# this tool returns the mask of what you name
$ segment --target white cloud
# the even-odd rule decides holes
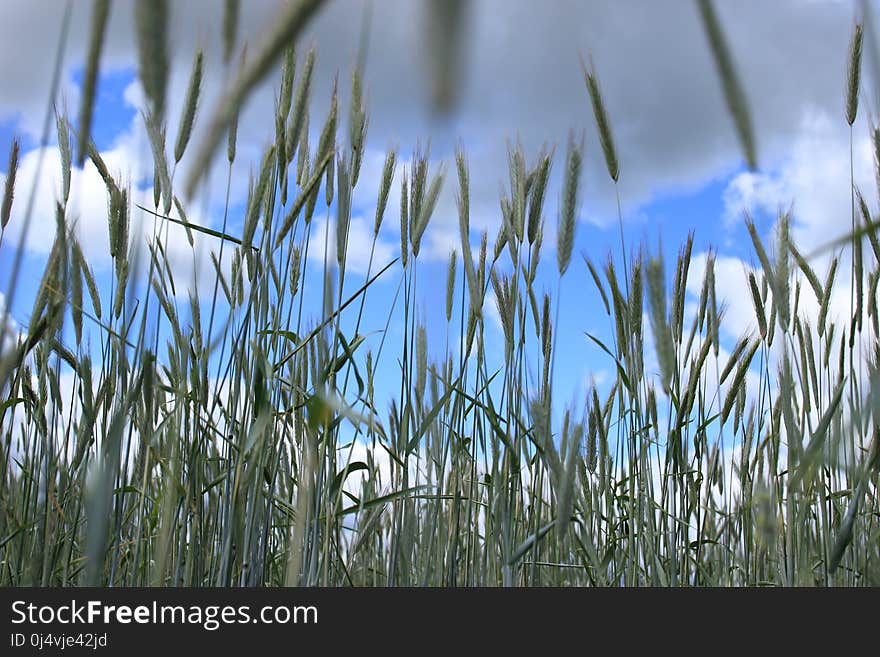
[[[597,64],[618,147],[625,215],[663,191],[694,188],[733,169],[741,157],[696,11],[690,3],[585,3],[563,0],[547,5],[507,0],[480,0],[469,4],[460,105],[448,121],[436,121],[429,111],[428,63],[422,30],[424,2],[389,0],[375,5],[365,83],[370,117],[368,148],[383,152],[387,144],[401,143],[401,163],[417,140],[431,133],[434,156],[450,161],[453,143],[464,140],[472,163],[472,225],[498,226],[497,189],[506,178],[506,140],[519,137],[531,157],[543,143],[563,145],[570,130],[587,131],[585,215],[600,223],[613,207],[614,189],[605,173],[578,61],[578,52],[591,52]],[[841,95],[854,2],[745,1],[718,9],[750,97],[763,163],[777,161],[794,139],[805,106],[842,119]],[[0,67],[5,84],[0,116],[16,118],[31,134],[44,112],[48,85],[54,53],[62,18],[54,0],[8,0],[7,19],[0,28]],[[217,2],[197,0],[173,4],[169,33],[172,56],[168,98],[169,135],[174,136],[195,46],[206,48],[203,108],[212,108],[229,73],[220,60],[222,12]],[[303,41],[319,48],[313,87],[313,131],[319,131],[335,73],[340,70],[340,127],[347,120],[347,75],[356,54],[363,2],[328,3],[309,25]],[[244,198],[248,163],[259,160],[259,149],[271,132],[275,75],[250,98],[239,123],[239,159],[233,177],[233,201]],[[136,70],[132,2],[120,2],[113,5],[102,62],[105,70]],[[76,109],[71,72],[81,67],[89,32],[90,5],[75,3],[64,75],[70,109]],[[278,2],[254,0],[241,15],[239,42],[257,43],[272,21]],[[438,206],[436,225],[455,224],[452,175]],[[437,257],[446,256],[457,230],[440,231]],[[224,175],[212,177],[211,198],[223,197]],[[194,129],[197,141],[206,121],[203,112]],[[553,171],[554,186],[560,181],[562,166]],[[129,88],[126,97],[135,104],[137,94]]]
[[[14,348],[19,337],[19,328],[13,317],[6,315],[6,300],[4,292],[0,292],[0,322],[6,320],[5,328],[0,325],[0,333],[4,334],[3,340],[0,344],[0,355],[4,355]]]
[[[25,244],[28,251],[37,254],[48,254],[51,249],[56,230],[56,206],[61,198],[61,159],[59,149],[53,146],[29,151],[21,157],[16,182],[16,193],[4,246],[18,244],[25,226],[26,212],[28,201],[34,187],[36,191],[33,209]],[[106,188],[95,168],[90,163],[83,169],[72,168],[68,216],[76,219],[76,232],[90,260],[97,262],[109,258],[109,241],[107,223],[107,210],[108,204]]]
[[[748,264],[736,257],[716,255],[714,268],[715,276],[716,298],[720,310],[722,305],[727,307],[718,330],[723,336],[729,340],[737,340],[743,335],[757,329],[757,322],[748,281],[748,274],[753,270]],[[688,274],[687,291],[699,299],[706,273],[708,253],[700,253],[693,256]]]
[[[36,192],[25,244],[26,251],[32,255],[45,256],[50,252],[56,234],[56,208],[61,199],[61,156],[57,145],[29,151],[21,156],[16,182],[16,192],[9,223],[4,234],[3,250],[10,253],[18,246],[24,229],[29,197],[33,188]],[[66,215],[68,225],[77,237],[88,262],[99,276],[110,271],[112,264],[109,241],[109,198],[106,185],[91,160],[86,159],[83,168],[71,167],[70,195]],[[149,169],[144,168],[144,158],[137,156],[145,143],[136,126],[141,120],[137,117],[130,132],[120,136],[115,145],[101,154],[110,173],[120,186],[128,186],[130,195],[130,246],[141,250],[140,263],[149,263],[149,253],[145,245],[153,238],[154,218],[134,206],[152,207],[152,187],[138,188],[134,182],[145,178],[145,171],[152,172],[152,160],[147,160]],[[184,298],[195,275],[200,278],[200,293],[213,289],[214,270],[210,257],[210,250],[219,251],[219,240],[194,231],[194,244],[190,246],[183,228],[175,224],[159,222],[160,236],[167,237],[163,245],[177,283],[176,292]],[[211,225],[202,208],[194,204],[187,209],[187,220],[198,225]],[[224,269],[228,272],[232,248],[226,248],[224,255]]]
[[[770,214],[786,208],[780,206],[785,198],[789,196],[783,183],[776,177],[770,175],[750,172],[743,172],[734,178],[728,185],[723,194],[724,212],[724,222],[729,228],[742,222],[745,210],[752,214],[758,209]]]
[[[346,272],[352,272],[364,277],[368,269],[373,241],[373,220],[368,221],[361,216],[351,218],[348,237],[348,246],[346,256]],[[309,243],[309,260],[319,267],[323,267],[325,247],[325,231],[327,239],[327,254],[328,264],[336,266],[336,220],[323,218],[313,221]],[[396,249],[390,244],[379,238],[376,242],[373,256],[372,273],[374,274],[393,259]]]
[[[723,195],[725,223],[741,223],[744,210],[776,217],[779,211],[793,208],[792,236],[803,252],[807,253],[847,233],[850,227],[851,213],[849,129],[842,117],[834,117],[817,110],[804,113],[795,137],[781,162],[770,171],[758,173],[742,173],[731,181]],[[874,173],[875,169],[871,140],[866,131],[857,126],[853,134],[853,166],[854,182],[873,208],[877,192]]]
[[[788,153],[773,169],[765,172],[741,174],[731,181],[724,193],[724,218],[728,221],[741,219],[743,209],[756,216],[758,226],[767,226],[766,217],[772,218],[771,227],[762,231],[761,239],[772,260],[776,250],[775,234],[778,212],[792,208],[791,237],[802,253],[806,255],[820,283],[824,286],[833,256],[839,259],[826,322],[849,330],[852,286],[851,275],[851,248],[822,248],[850,232],[852,211],[851,176],[873,212],[877,195],[873,150],[870,136],[857,125],[853,132],[852,173],[850,166],[850,131],[844,120],[815,109],[804,114]],[[763,273],[760,264],[753,267],[735,257],[718,257],[716,261],[716,280],[719,299],[724,299],[729,308],[721,327],[732,337],[755,327],[755,314],[746,277],[751,268],[760,282]],[[791,264],[797,280],[802,281],[798,312],[816,330],[820,310],[819,301],[792,259]],[[694,257],[690,272],[688,290],[698,296],[705,268],[705,253]],[[866,330],[857,337],[864,348],[861,353],[870,353],[870,331]],[[866,270],[873,268],[873,256],[865,243]],[[778,358],[780,343],[774,342],[774,358]],[[747,252],[752,253],[751,243],[747,242]],[[757,256],[750,256],[751,260],[757,264]]]
[[[502,319],[493,286],[489,285],[482,307],[484,338],[484,346],[487,359],[491,362],[503,363],[505,358],[506,340]],[[475,337],[475,346],[478,342],[480,328],[477,327],[477,337]],[[527,323],[527,331],[529,326]]]

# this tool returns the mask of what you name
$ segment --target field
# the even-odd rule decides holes
[[[802,252],[792,237],[790,212],[781,209],[771,242],[745,217],[756,267],[747,276],[755,329],[728,346],[718,334],[726,318],[711,253],[704,263],[698,303],[687,302],[694,234],[669,259],[668,244],[654,248],[626,237],[621,214],[619,245],[603,262],[577,251],[585,143],[579,136],[535,154],[511,142],[495,233],[471,227],[471,169],[465,144],[440,164],[425,145],[406,144],[387,152],[370,218],[372,246],[365,276],[347,271],[353,197],[361,174],[370,116],[359,68],[344,72],[326,113],[308,116],[316,52],[293,42],[324,2],[295,0],[284,6],[264,39],[243,49],[236,39],[237,2],[222,3],[228,84],[221,103],[200,105],[204,58],[196,52],[186,97],[169,98],[166,28],[174,3],[137,3],[138,74],[149,109],[142,117],[150,142],[151,203],[137,202],[131,184],[104,161],[89,132],[109,1],[91,2],[91,29],[78,108],[49,103],[44,141],[57,140],[63,181],[53,227],[30,225],[29,198],[54,191],[16,186],[19,144],[11,150],[3,198],[0,255],[9,265],[0,347],[0,586],[880,586],[880,318],[877,301],[880,249],[874,190],[850,185],[851,204],[838,241],[816,253]],[[228,204],[210,225],[191,220],[210,173],[231,183],[240,112],[255,86],[277,74],[275,122],[266,126],[266,147],[253,172],[243,213]],[[737,73],[736,53],[710,1],[695,3],[745,164],[758,167],[748,91]],[[68,206],[72,170],[94,167],[106,187],[111,267],[104,282],[89,262]],[[628,176],[599,82],[615,74],[582,58],[583,93],[607,172],[616,190]],[[460,242],[449,256],[445,283],[431,285],[419,256],[442,189],[455,189]],[[553,373],[572,355],[560,346],[560,330],[582,334],[584,349],[610,365],[612,376],[569,404]],[[55,231],[28,322],[13,322],[8,312],[24,274],[24,234],[41,229]],[[853,29],[839,120],[855,128],[870,51],[860,22]],[[579,301],[563,293],[561,280],[579,279],[582,293],[602,302],[604,334],[559,324],[560,307]],[[175,277],[169,253],[187,241],[210,245],[212,278],[190,289]],[[388,263],[373,257],[381,229],[399,221],[400,245]],[[428,304],[442,307],[445,326],[425,325]],[[437,14],[454,26],[457,2]],[[399,216],[385,211],[391,195],[399,196]],[[321,272],[312,266],[315,247],[323,250]],[[846,280],[851,298],[832,297]],[[880,127],[870,135],[880,154]],[[178,130],[165,130],[172,113]],[[395,292],[378,297],[379,284]]]

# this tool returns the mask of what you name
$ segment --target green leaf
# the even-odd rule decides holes
[[[225,472],[207,484],[202,490],[203,495],[208,492],[222,482],[228,477],[228,472]]]
[[[206,227],[200,226],[191,222],[185,222],[176,218],[158,213],[138,204],[134,204],[137,208],[151,215],[177,224],[217,238],[226,240],[238,245],[242,245],[242,240],[229,234]],[[256,246],[250,246],[253,251],[260,251]]]
[[[27,403],[27,400],[25,398],[17,397],[8,399],[0,403],[0,415],[8,409],[20,403]]]
[[[281,337],[291,341],[295,343],[299,343],[300,339],[297,333],[288,330],[276,329],[264,329],[256,332],[261,335],[273,335]]]
[[[350,304],[366,291],[365,290],[400,259],[396,258],[385,266],[354,293],[320,324],[313,330],[275,365],[275,370],[277,370],[294,356],[302,349],[346,308]]]
[[[358,461],[351,463],[340,471],[334,478],[329,489],[329,499],[335,501],[342,485],[350,473],[361,470],[365,470],[369,471],[369,466],[363,462]]]
[[[451,385],[446,390],[443,395],[423,420],[419,428],[408,444],[406,450],[406,454],[410,454],[415,449],[430,426],[444,406],[451,395],[456,389],[463,376],[459,375],[458,379]]]
[[[825,444],[831,422],[840,404],[844,387],[845,379],[841,379],[837,386],[833,398],[819,422],[804,453],[798,468],[791,478],[790,486],[796,486],[808,475],[812,474],[814,467],[820,458],[822,449]]]
[[[343,509],[337,513],[337,517],[357,512],[361,510],[388,503],[389,502],[406,496],[419,490],[422,490],[428,487],[427,485],[420,485],[411,487],[368,500],[359,505],[351,506]]]
[[[529,551],[535,545],[543,539],[546,535],[556,524],[556,520],[553,520],[539,529],[519,545],[508,560],[508,565],[513,565]]]
[[[625,370],[617,358],[599,339],[588,333],[584,334],[594,342],[614,360],[620,377],[630,394],[634,394],[632,386],[629,379],[626,374]]]

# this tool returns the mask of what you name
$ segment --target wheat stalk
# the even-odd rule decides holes
[[[570,136],[567,150],[565,176],[559,216],[557,239],[557,263],[560,276],[564,275],[569,265],[574,244],[578,205],[578,198],[583,144],[576,144],[574,138]]]
[[[191,135],[201,87],[203,60],[203,52],[199,49],[195,54],[183,109],[179,125],[177,138],[174,151],[175,162],[179,162],[183,156]]]
[[[92,10],[92,17],[90,29],[89,45],[87,54],[80,101],[79,128],[77,150],[77,164],[80,168],[85,158],[90,135],[101,53],[105,37],[106,27],[111,5],[110,0],[94,0]]]
[[[713,4],[710,0],[697,0],[701,18],[721,81],[727,105],[735,124],[740,143],[747,163],[750,169],[758,169],[756,148],[749,105],[738,76],[735,65]]]
[[[284,50],[293,43],[307,22],[322,4],[322,0],[296,0],[287,4],[272,23],[272,27],[259,45],[253,58],[244,66],[219,103],[208,125],[205,136],[197,152],[185,186],[187,197],[192,196],[198,183],[209,167],[210,161],[222,136],[232,118],[240,109],[247,97],[256,85],[268,74],[272,65]],[[141,0],[140,4],[145,4],[145,0]],[[322,154],[327,152],[319,149]]]
[[[144,92],[151,104],[150,111],[161,121],[164,114],[168,69],[167,29],[169,17],[169,9],[167,0],[137,0],[135,8],[136,33],[138,45],[139,73]]]
[[[853,30],[850,45],[847,76],[846,105],[845,111],[847,123],[852,126],[856,119],[858,110],[859,92],[861,72],[862,45],[863,39],[863,27],[861,23],[856,23]]]
[[[6,176],[2,206],[0,206],[0,230],[4,230],[9,223],[15,188],[15,183],[18,167],[20,143],[16,137],[12,142]]]
[[[581,65],[585,81],[590,98],[602,148],[608,172],[613,181],[617,183],[619,176],[619,167],[617,155],[609,120],[606,112],[595,69],[591,58],[589,71],[581,55]]]

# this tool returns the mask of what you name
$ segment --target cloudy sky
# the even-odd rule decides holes
[[[483,227],[494,233],[500,222],[498,195],[507,178],[507,144],[521,141],[531,162],[545,143],[562,155],[568,135],[585,136],[586,158],[574,262],[562,289],[563,298],[583,301],[562,305],[560,343],[579,357],[559,374],[576,387],[609,366],[584,342],[583,331],[606,331],[598,300],[582,293],[592,287],[579,253],[601,262],[609,252],[619,253],[615,191],[605,170],[579,60],[591,56],[600,79],[619,154],[624,230],[630,248],[662,246],[670,263],[688,231],[694,231],[697,266],[711,245],[718,253],[720,290],[731,308],[724,332],[731,343],[751,326],[745,272],[753,263],[742,220],[742,209],[751,209],[764,236],[771,237],[778,208],[794,206],[794,233],[806,253],[846,231],[849,225],[850,130],[843,116],[848,42],[861,4],[844,0],[730,0],[716,3],[751,104],[759,152],[760,171],[746,172],[694,1],[686,0],[476,0],[466,2],[458,93],[450,112],[438,114],[432,103],[431,44],[439,38],[427,0],[374,0],[366,12],[363,0],[329,0],[310,25],[301,43],[317,47],[312,116],[324,115],[335,75],[340,75],[340,108],[348,108],[348,84],[366,19],[369,34],[365,82],[369,115],[369,134],[363,174],[354,198],[350,262],[363,272],[383,156],[393,146],[406,162],[416,145],[429,143],[436,167],[445,161],[450,172],[455,144],[464,144],[471,167],[474,240]],[[3,172],[13,135],[23,140],[16,206],[0,250],[0,292],[7,293],[11,259],[27,194],[36,177],[40,137],[65,3],[60,0],[2,0],[0,31],[0,168]],[[132,1],[114,1],[102,63],[95,137],[110,166],[139,188],[149,172],[149,150],[138,113],[143,98],[137,81]],[[173,1],[170,43],[173,50],[168,134],[173,136],[195,48],[205,49],[207,66],[200,117],[214,104],[226,80],[221,55],[222,0]],[[26,282],[36,277],[51,245],[53,196],[58,188],[58,154],[50,138],[41,170],[32,231],[27,238],[26,274],[12,311],[17,322],[27,324],[33,290]],[[250,99],[239,126],[239,153],[233,172],[232,205],[245,201],[249,171],[258,165],[263,146],[272,138],[277,75],[272,77]],[[109,270],[104,187],[93,168],[74,172],[73,191],[82,239],[95,268]],[[453,176],[449,176],[426,238],[424,267],[442,274],[450,248],[459,244]],[[61,88],[62,101],[75,116],[88,31],[90,2],[74,2]],[[866,84],[853,137],[855,179],[874,210],[878,199],[867,128],[880,109]],[[258,44],[283,0],[244,1],[238,43]],[[189,214],[191,220],[216,226],[226,186],[220,165]],[[552,249],[561,166],[557,157],[547,209],[548,245]],[[387,261],[399,251],[396,221],[385,222],[377,256]],[[173,255],[184,279],[201,267],[182,239]],[[427,322],[440,316],[435,304],[425,303],[421,311]],[[691,289],[698,295],[702,271],[695,265]],[[395,218],[398,206],[393,191],[387,215]],[[383,293],[389,300],[397,285],[388,283]],[[819,256],[816,267],[824,278],[826,262]]]

